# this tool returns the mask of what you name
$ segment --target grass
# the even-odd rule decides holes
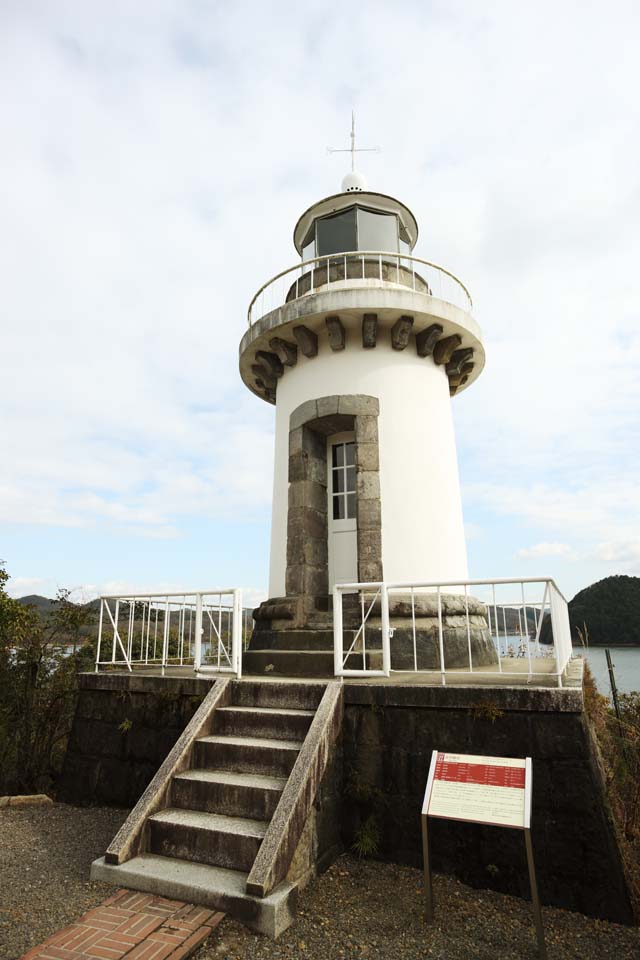
[[[598,692],[594,678],[585,660],[584,671],[584,687],[585,709],[597,737],[605,770],[608,796],[619,831],[621,850],[636,915],[640,920],[640,692],[619,695],[619,708],[620,714],[618,718],[609,700]]]

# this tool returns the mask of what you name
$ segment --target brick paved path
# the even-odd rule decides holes
[[[112,960],[184,960],[205,940],[225,915],[202,907],[123,889],[73,923],[23,955],[20,960]]]

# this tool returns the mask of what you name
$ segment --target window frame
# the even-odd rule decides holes
[[[396,226],[396,250],[379,251],[395,254],[411,255],[412,251],[407,231],[398,214],[392,211],[384,211],[362,204],[354,203],[339,210],[335,210],[322,216],[316,218],[309,229],[302,244],[302,262],[322,257],[339,256],[350,251],[339,251],[323,254],[318,254],[318,225],[321,221],[326,220],[351,210],[355,211],[356,246],[354,251],[359,251],[360,235],[358,216],[358,210],[384,217],[394,217]],[[314,256],[305,258],[304,250],[313,242]],[[401,248],[401,243],[408,244],[409,248],[407,252]]]

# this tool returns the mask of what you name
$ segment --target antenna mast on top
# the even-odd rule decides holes
[[[355,154],[358,152],[380,152],[380,147],[366,148],[357,148],[355,145],[355,114],[352,110],[352,120],[350,137],[351,141],[351,146],[348,148],[327,148],[327,153],[346,152],[351,153],[351,169],[353,173],[355,170]]]

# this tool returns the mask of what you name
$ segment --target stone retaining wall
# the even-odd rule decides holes
[[[366,820],[373,817],[379,829],[379,858],[420,866],[420,812],[432,750],[533,758],[533,840],[542,902],[567,907],[617,922],[632,923],[632,912],[596,745],[583,710],[581,690],[407,686],[371,683],[344,684],[345,711],[339,757],[323,782],[318,799],[317,835],[331,848],[337,819],[341,825],[343,843],[350,847]],[[208,689],[208,680],[82,675],[81,690],[66,761],[58,788],[58,800],[133,806]],[[431,830],[434,870],[455,875],[473,885],[529,896],[523,838],[518,831],[434,820]]]

